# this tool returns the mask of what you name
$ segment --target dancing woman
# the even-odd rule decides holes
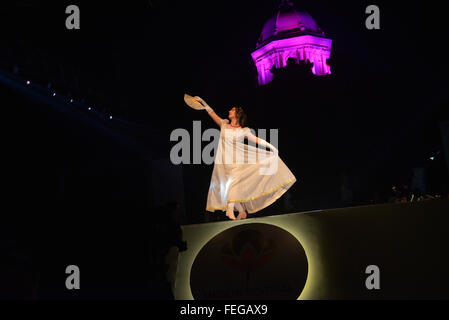
[[[201,98],[197,96],[193,98],[202,105],[209,115],[220,127],[220,138],[215,159],[207,201],[206,210],[212,212],[216,210],[226,211],[226,216],[233,220],[246,219],[247,213],[254,213],[266,207],[274,202],[286,192],[297,179],[278,156],[278,150],[268,142],[255,136],[248,127],[245,127],[246,115],[241,107],[233,107],[229,112],[228,119],[221,119],[208,104]],[[244,144],[244,138],[260,146],[270,148],[270,153],[265,149],[261,149],[251,145]],[[239,212],[237,219],[234,214],[234,209]],[[252,159],[255,161],[240,161],[243,159]]]

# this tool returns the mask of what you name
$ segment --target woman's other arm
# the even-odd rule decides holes
[[[274,152],[278,153],[278,149],[263,139],[259,138],[252,133],[251,130],[247,129],[247,133],[246,136],[248,139],[248,140],[264,147],[268,147]]]

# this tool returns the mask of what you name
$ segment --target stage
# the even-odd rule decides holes
[[[449,208],[449,199],[409,203],[375,205],[313,211],[263,217],[254,216],[242,221],[225,221],[182,226],[183,236],[189,249],[171,257],[172,288],[175,299],[297,299],[301,300],[318,299],[447,299],[448,270],[449,266],[447,232]]]

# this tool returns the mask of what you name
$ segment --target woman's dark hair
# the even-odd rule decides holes
[[[247,120],[247,116],[244,111],[241,107],[235,107],[235,112],[239,123],[242,128],[245,127],[246,122]]]

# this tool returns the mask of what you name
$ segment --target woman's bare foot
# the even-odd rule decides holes
[[[237,217],[236,220],[246,219],[247,216],[246,211],[241,211]]]
[[[226,212],[226,216],[227,216],[232,220],[236,220],[236,218],[234,214],[233,210],[229,210],[227,211]]]

